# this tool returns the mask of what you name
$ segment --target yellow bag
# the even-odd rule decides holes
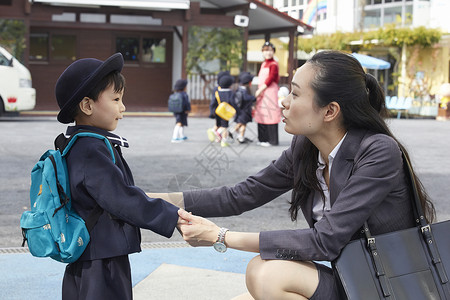
[[[228,121],[236,114],[236,111],[233,106],[226,102],[221,102],[220,99],[218,91],[216,91],[215,94],[216,99],[219,104],[215,111],[216,115],[225,120]]]

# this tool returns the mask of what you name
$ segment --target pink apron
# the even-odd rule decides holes
[[[256,101],[255,109],[254,114],[254,122],[261,124],[278,124],[281,120],[281,110],[278,105],[278,92],[279,88],[277,83],[273,82],[259,95]],[[265,82],[269,74],[270,69],[266,67],[266,62],[264,62],[260,69],[258,76],[259,83],[257,88],[260,88]]]

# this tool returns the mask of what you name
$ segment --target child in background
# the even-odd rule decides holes
[[[215,141],[217,142],[221,142],[221,137],[219,133],[217,131],[219,127],[219,126],[215,112],[216,109],[218,104],[216,100],[215,93],[217,91],[221,88],[219,84],[220,79],[224,76],[228,76],[230,75],[229,71],[222,71],[218,73],[217,78],[217,86],[215,86],[214,91],[213,89],[210,105],[210,114],[209,118],[215,119],[216,120],[215,124],[212,128],[208,128],[207,132],[208,138],[211,142]]]
[[[252,106],[256,100],[255,96],[252,95],[250,89],[250,85],[254,76],[248,72],[241,72],[239,76],[239,86],[235,92],[234,97],[236,112],[235,122],[237,123],[233,131],[238,133],[237,139],[239,143],[246,143],[253,141],[245,137],[244,138],[247,123],[252,121]]]
[[[232,105],[234,105],[233,97],[234,93],[230,88],[234,82],[234,78],[229,75],[225,75],[220,78],[219,83],[218,97],[220,98],[220,102],[226,102]],[[216,123],[218,127],[217,132],[220,139],[221,145],[223,147],[229,147],[229,133],[228,131],[229,121],[223,119],[216,115]],[[217,108],[219,101],[215,99],[214,107]]]
[[[114,163],[107,146],[103,140],[91,137],[84,137],[77,140],[66,157],[72,200],[72,206],[85,221],[93,212],[100,209],[102,213],[90,233],[90,241],[81,257],[77,261],[66,266],[62,286],[62,300],[97,299],[108,299],[127,300],[132,299],[132,286],[131,271],[128,254],[141,252],[141,237],[140,228],[145,228],[167,237],[172,235],[178,221],[177,207],[159,198],[150,198],[139,188],[135,186],[131,171],[122,155],[121,147],[129,147],[126,139],[111,133],[117,126],[124,113],[123,95],[125,87],[125,80],[121,73],[124,61],[119,52],[104,61],[91,58],[81,59],[74,62],[63,72],[56,83],[55,92],[60,111],[57,118],[60,123],[67,124],[75,121],[75,126],[69,126],[65,134],[69,136],[80,130],[85,130],[106,136],[112,144],[116,159]]]
[[[180,79],[175,82],[174,88],[174,93],[179,93],[182,98],[182,103],[183,111],[179,113],[174,113],[175,118],[176,120],[176,124],[174,128],[171,143],[179,143],[184,141],[188,138],[184,134],[184,126],[188,126],[187,119],[188,113],[191,109],[189,98],[186,92],[187,80]]]

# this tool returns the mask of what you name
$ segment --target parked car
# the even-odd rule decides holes
[[[36,92],[34,88],[32,88],[32,82],[31,75],[28,69],[6,50],[2,47],[0,47],[0,115],[5,112],[24,111],[34,109],[36,102]]]

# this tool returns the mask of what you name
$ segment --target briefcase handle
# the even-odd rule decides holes
[[[430,225],[427,223],[422,206],[421,207],[416,181],[409,158],[405,154],[402,149],[402,156],[404,164],[404,168],[407,173],[413,192],[413,201],[412,201],[416,224],[422,234],[424,240],[427,245],[428,251],[441,281],[443,284],[449,281],[443,265],[432,234]],[[366,238],[367,246],[371,255],[383,292],[386,297],[390,295],[390,285],[385,275],[384,267],[381,262],[381,258],[378,254],[376,243],[376,238],[371,235],[367,221],[363,224],[363,230]]]

